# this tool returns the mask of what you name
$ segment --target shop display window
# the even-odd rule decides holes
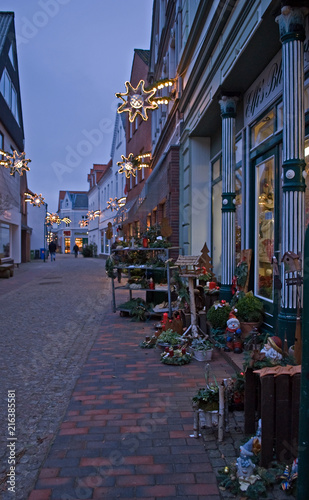
[[[10,232],[9,225],[5,224],[0,224],[0,258],[9,257],[10,255]]]
[[[273,290],[273,282],[272,259],[274,252],[274,156],[257,165],[256,170],[256,260],[255,264],[256,276],[256,294],[266,299],[272,300]]]
[[[222,241],[221,226],[222,228],[222,214],[221,210],[222,202],[222,180],[213,185],[212,192],[212,255],[213,271],[219,282],[221,279],[221,263]]]
[[[241,249],[241,238],[242,216],[242,168],[238,168],[235,173],[235,206],[236,210],[235,215],[235,235],[236,243],[235,256],[236,264],[240,263]]]
[[[251,130],[251,149],[257,146],[269,137],[274,134],[275,128],[275,113],[273,109],[268,112],[265,116],[254,125]]]
[[[309,223],[309,139],[308,137],[305,141],[305,153],[304,153],[306,165],[306,169],[307,175],[306,180],[305,201],[305,226],[307,227]]]

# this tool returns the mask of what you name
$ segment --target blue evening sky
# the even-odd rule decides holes
[[[14,11],[25,136],[25,155],[32,160],[27,176],[29,189],[44,196],[50,211],[56,211],[59,190],[88,190],[87,174],[94,163],[108,163],[110,156],[116,106],[120,101],[115,96],[115,92],[125,92],[124,82],[130,79],[134,48],[149,49],[153,0],[0,0],[0,11]]]

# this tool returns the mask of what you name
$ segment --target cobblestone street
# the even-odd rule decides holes
[[[192,397],[205,383],[205,364],[194,360],[186,366],[167,366],[160,362],[160,349],[140,349],[140,342],[153,333],[156,321],[137,322],[113,313],[110,281],[105,275],[105,260],[77,258],[70,255],[57,255],[56,263],[37,261],[21,265],[12,278],[0,280],[1,341],[1,455],[0,500],[70,500],[131,498],[153,500],[168,500],[179,498],[186,500],[224,500],[234,497],[229,491],[220,491],[217,482],[217,472],[234,462],[239,455],[239,446],[243,438],[243,411],[230,414],[229,430],[222,443],[218,442],[216,431],[203,429],[201,439],[193,439],[193,424]],[[218,381],[233,376],[236,368],[216,349],[210,365],[211,377]],[[8,391],[16,391],[16,442],[8,433]],[[16,461],[16,494],[8,490],[7,475],[9,471],[10,450],[6,444],[13,442]],[[268,499],[282,500],[286,495],[278,486],[267,494]],[[127,301],[128,290],[117,290],[116,304]]]
[[[6,445],[8,436],[7,421],[7,390],[16,390],[16,456],[18,465],[16,469],[17,485],[16,499],[26,499],[52,440],[60,424],[81,368],[96,337],[106,309],[110,309],[109,280],[105,277],[104,260],[79,258],[75,259],[73,255],[58,255],[55,262],[35,261],[21,265],[19,269],[15,269],[13,278],[0,280],[0,349],[1,391],[0,410],[1,454],[0,499],[14,498],[11,493],[6,492],[7,486],[5,482],[8,469],[8,449]]]

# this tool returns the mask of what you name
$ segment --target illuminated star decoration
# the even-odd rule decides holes
[[[61,219],[58,214],[54,213],[51,213],[47,212],[46,219],[46,223],[51,225],[56,224],[60,225],[61,222],[63,222],[66,224],[67,224],[71,223],[71,219],[67,217],[65,217]]]
[[[133,157],[133,153],[130,153],[127,158],[121,155],[123,162],[117,162],[117,164],[120,168],[117,173],[124,173],[128,179],[131,176],[136,177],[136,171],[150,166],[150,164],[144,162],[148,159],[151,160],[151,153],[144,153],[138,156]]]
[[[107,202],[107,209],[109,209],[112,211],[116,210],[117,211],[126,204],[126,197],[121,197],[123,198],[110,198]]]
[[[123,104],[117,109],[118,113],[127,112],[129,113],[129,121],[132,122],[134,121],[137,115],[140,115],[144,121],[148,121],[147,109],[153,110],[158,108],[158,104],[150,99],[156,94],[156,89],[146,91],[144,87],[145,83],[144,80],[140,80],[140,81],[135,89],[130,82],[125,82],[126,89],[126,93],[116,93],[115,95],[123,101]]]
[[[119,209],[118,200],[117,198],[110,198],[107,202],[107,209],[110,209],[112,211],[117,210]]]
[[[52,224],[60,224],[61,220],[58,214],[54,213],[51,213],[47,212],[46,218],[46,222]]]
[[[71,219],[67,217],[65,217],[62,219],[60,220],[66,224],[70,224],[71,223]]]
[[[1,160],[0,163],[2,165],[6,168],[10,168],[10,175],[14,175],[17,171],[21,177],[22,176],[24,171],[29,171],[31,167],[28,167],[28,163],[32,161],[31,160],[25,158],[25,152],[19,153],[15,150],[14,150],[12,155],[9,154],[2,150],[0,150],[0,155],[4,156],[7,160]]]
[[[121,155],[122,161],[123,162],[117,162],[117,164],[120,168],[117,173],[125,173],[126,178],[129,178],[131,174],[134,177],[136,177],[136,169],[137,167],[134,161],[133,153],[130,153],[127,158],[123,155]]]
[[[100,216],[101,212],[100,210],[95,210],[97,211],[88,211],[87,215],[87,219],[90,221],[95,219],[95,218]]]
[[[45,204],[44,199],[44,197],[42,197],[42,194],[36,194],[32,195],[31,193],[23,193],[28,197],[24,200],[27,202],[30,202],[31,204],[39,207],[40,206]]]
[[[80,220],[79,222],[79,226],[82,227],[87,227],[89,224],[89,220],[87,219],[83,220]]]

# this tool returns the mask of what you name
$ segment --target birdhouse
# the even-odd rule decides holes
[[[301,259],[299,255],[291,251],[286,251],[288,252],[285,252],[281,260],[284,264],[285,268],[285,273],[296,272],[300,272],[301,270]]]
[[[179,274],[184,277],[194,277],[200,274],[200,257],[198,256],[183,256],[179,255],[176,262],[175,261],[175,265],[179,267]]]

